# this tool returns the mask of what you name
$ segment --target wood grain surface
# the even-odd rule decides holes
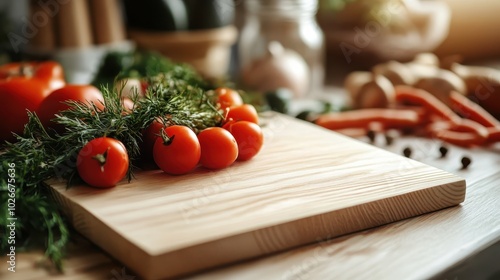
[[[465,181],[459,177],[444,171],[323,129],[311,124],[278,114],[270,114],[263,123],[265,134],[265,146],[260,154],[249,162],[237,163],[227,169],[216,171],[199,169],[191,174],[182,176],[169,176],[158,170],[138,172],[135,180],[107,191],[78,185],[67,190],[64,182],[51,182],[56,198],[64,207],[76,229],[142,277],[152,279],[190,274],[204,269],[273,253],[308,243],[331,238],[456,205],[465,199]]]
[[[475,262],[477,257],[496,240],[500,240],[500,170],[500,146],[480,149],[466,149],[450,146],[448,156],[440,159],[438,149],[441,143],[431,140],[414,137],[397,138],[392,145],[387,146],[380,134],[374,144],[399,155],[406,146],[412,146],[415,160],[449,171],[467,180],[467,197],[460,207],[454,207],[340,237],[319,239],[312,244],[253,260],[239,263],[189,277],[187,279],[370,279],[415,279],[432,278],[437,280],[470,279],[467,275],[473,275],[475,280],[495,279],[495,274],[479,265],[471,269],[464,266],[463,262],[471,259]],[[83,280],[108,279],[141,279],[136,273],[78,234],[75,234],[64,263],[64,273],[58,273],[46,267],[43,252],[18,252],[16,273],[9,273],[4,265],[0,271],[0,279],[47,279],[68,280],[79,279]],[[460,161],[461,156],[469,156],[472,160],[471,167],[461,170]],[[494,267],[497,259],[489,259],[490,266]],[[451,269],[456,266],[466,271],[461,272]],[[0,260],[4,264],[7,258],[3,256]]]
[[[440,158],[438,148],[443,144],[438,141],[411,137],[399,138],[393,146],[386,146],[380,134],[375,144],[399,155],[405,147],[412,147],[414,157],[420,161],[444,169],[467,179],[467,193],[465,201],[460,206],[430,213],[376,228],[332,239],[322,239],[313,244],[268,257],[198,275],[189,279],[254,279],[258,278],[275,279],[427,279],[431,278],[443,280],[460,279],[491,280],[490,275],[498,275],[498,264],[496,273],[484,274],[466,271],[466,275],[477,275],[473,278],[463,278],[454,271],[443,273],[500,241],[500,194],[500,146],[486,148],[466,149],[449,146],[450,151],[445,158]],[[474,161],[468,169],[461,169],[460,159],[464,156],[470,157]]]

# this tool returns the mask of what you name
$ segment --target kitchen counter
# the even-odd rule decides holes
[[[412,158],[447,171],[466,179],[467,185],[466,199],[461,205],[359,232],[328,240],[318,239],[315,243],[261,258],[217,269],[191,276],[192,279],[376,279],[467,279],[473,275],[475,279],[492,279],[499,276],[498,266],[494,263],[500,254],[500,170],[500,145],[482,149],[464,149],[450,146],[449,152],[445,158],[439,158],[439,141],[409,136],[395,139],[393,145],[387,146],[382,135],[378,135],[373,145],[400,154],[405,147],[412,147]],[[17,265],[15,274],[7,271],[6,256],[0,258],[4,264],[0,274],[7,279],[41,279],[49,277],[56,279],[134,279],[134,273],[79,235],[75,235],[75,241],[70,246],[63,275],[47,268],[42,252],[17,252]],[[472,158],[472,164],[466,169],[461,169],[460,159],[464,156]],[[329,88],[333,92],[337,92],[339,88]],[[361,137],[359,141],[369,141]]]

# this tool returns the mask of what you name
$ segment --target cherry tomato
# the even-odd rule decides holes
[[[226,121],[227,120],[233,119],[235,121],[248,121],[257,124],[259,123],[259,118],[256,110],[254,106],[249,104],[245,104],[233,107],[230,108],[228,113],[226,117]]]
[[[164,133],[166,134],[167,138],[158,137],[154,145],[153,152],[154,161],[163,171],[169,174],[176,175],[186,174],[195,168],[198,164],[200,159],[201,153],[200,143],[195,133],[189,128],[185,126],[173,125],[164,129]]]
[[[92,140],[85,145],[80,151],[77,157],[77,171],[82,180],[93,187],[104,188],[109,188],[114,186],[124,178],[127,172],[129,165],[129,159],[126,148],[119,140],[106,137],[101,137]]]
[[[250,159],[257,155],[262,148],[264,139],[263,135],[262,130],[257,124],[251,122],[245,121],[241,121],[237,122],[231,122],[224,126],[234,137],[238,145],[238,161],[245,161]]]
[[[97,88],[91,85],[66,85],[64,87],[54,91],[47,97],[43,101],[37,111],[37,113],[42,123],[46,127],[50,127],[59,132],[61,128],[50,121],[56,116],[54,115],[70,108],[70,106],[64,102],[72,100],[82,102],[89,105],[93,102],[100,111],[104,109],[102,93]]]
[[[211,169],[221,169],[229,166],[238,158],[238,147],[235,138],[225,129],[218,127],[211,127],[205,129],[198,134],[198,138],[201,146],[201,155],[200,162],[202,166]]]
[[[226,108],[229,108],[234,106],[238,106],[243,104],[243,101],[241,97],[238,92],[232,89],[224,87],[220,87],[222,88],[217,88],[215,91],[217,95],[217,102],[222,110],[226,110]]]

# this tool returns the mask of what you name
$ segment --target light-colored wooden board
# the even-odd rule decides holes
[[[498,277],[481,277],[481,273],[486,273],[485,269],[478,271],[467,271],[475,277],[464,278],[452,270],[443,277],[439,277],[441,273],[469,258],[473,258],[483,250],[500,241],[500,176],[498,165],[500,157],[491,153],[486,155],[472,157],[476,160],[470,170],[455,172],[467,177],[467,198],[459,207],[453,207],[371,229],[331,239],[323,238],[309,245],[277,254],[189,277],[192,280],[216,280],[289,279],[426,279],[447,280],[474,279],[487,280],[498,279]],[[478,159],[490,164],[495,162],[496,166],[482,166]],[[498,258],[493,258],[489,261],[496,262],[497,271],[499,271]],[[490,173],[496,169],[497,173]]]
[[[173,177],[156,170],[138,172],[134,180],[108,190],[100,190],[78,185],[67,190],[64,182],[51,181],[51,188],[77,230],[144,278],[153,279],[183,275],[224,264],[268,254],[323,239],[342,235],[456,205],[462,202],[465,196],[465,180],[447,172],[320,128],[314,125],[277,114],[264,118],[265,146],[259,155],[250,161],[237,163],[223,170],[211,171],[200,168],[191,174]]]

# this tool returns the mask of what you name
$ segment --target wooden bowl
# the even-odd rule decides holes
[[[149,49],[157,51],[177,62],[182,62],[190,64],[206,78],[220,78],[227,74],[231,56],[231,47],[236,41],[238,33],[236,27],[232,25],[214,29],[186,31],[168,32],[155,32],[139,30],[129,30],[128,34],[130,39],[134,41],[139,48]]]

